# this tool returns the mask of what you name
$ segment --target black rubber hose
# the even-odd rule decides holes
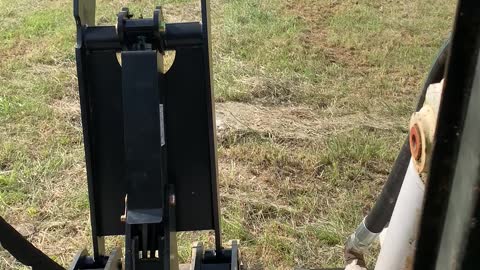
[[[408,168],[411,156],[408,137],[408,135],[404,143],[396,160],[380,195],[372,209],[365,220],[365,225],[368,230],[374,233],[379,233],[383,230],[390,220],[399,194],[403,183],[404,177]],[[418,99],[416,110],[417,111],[421,109],[425,100],[426,92],[430,84],[437,83],[443,79],[450,43],[450,37],[442,46],[435,60],[423,87],[422,91]]]

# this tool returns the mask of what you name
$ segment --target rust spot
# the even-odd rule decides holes
[[[405,263],[405,267],[404,270],[413,270],[413,263],[414,261],[412,255],[408,255],[410,256],[407,256]]]
[[[418,161],[421,157],[422,153],[422,142],[419,128],[417,124],[416,124],[414,125],[413,125],[410,131],[409,141],[410,145],[410,150],[413,158]]]

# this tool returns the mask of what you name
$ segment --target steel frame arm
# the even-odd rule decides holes
[[[426,190],[424,206],[416,251],[415,268],[424,270],[435,269],[479,269],[478,250],[480,243],[480,197],[478,193],[480,189],[480,106],[480,2],[476,0],[460,0],[457,9],[457,13],[449,56],[446,68],[446,74],[435,138],[435,144],[432,157]]]
[[[31,243],[26,239],[0,216],[0,245],[8,251],[20,262],[27,266],[31,266],[33,270],[63,270],[64,268],[50,258]]]

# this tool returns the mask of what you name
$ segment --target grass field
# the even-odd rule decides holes
[[[245,265],[250,269],[284,269],[341,266],[343,243],[372,205],[384,182],[401,143],[406,135],[406,127],[419,89],[437,50],[450,31],[455,5],[453,0],[374,1],[369,0],[212,0],[214,73],[218,123],[220,192],[224,239],[240,239]],[[67,266],[75,253],[90,243],[90,224],[74,54],[75,31],[71,0],[8,1],[0,0],[0,168],[0,213],[30,240],[60,263]],[[127,5],[136,13],[150,16],[155,4],[151,1],[117,1],[97,0],[97,22],[104,24],[113,23],[120,8]],[[166,17],[172,21],[196,19],[199,15],[198,1],[164,0]],[[180,234],[181,256],[186,261],[189,256],[189,243],[199,237],[206,241],[212,240],[209,234]],[[23,269],[5,252],[0,250],[0,269]],[[119,238],[109,240],[109,246],[121,245]]]

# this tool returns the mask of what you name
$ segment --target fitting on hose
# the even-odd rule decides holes
[[[366,227],[365,222],[365,218],[356,230],[348,239],[345,245],[344,256],[345,261],[347,266],[353,263],[358,266],[364,268],[366,265],[365,261],[364,256],[369,247],[378,237],[379,233],[373,233]]]

